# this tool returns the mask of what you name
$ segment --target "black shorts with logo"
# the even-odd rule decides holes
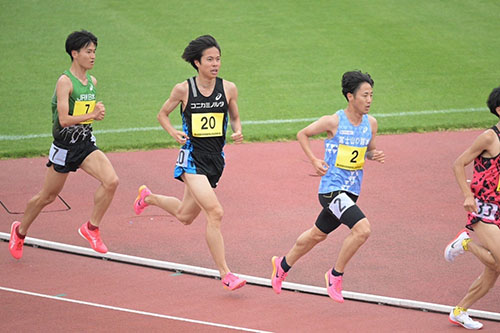
[[[89,155],[94,151],[99,149],[93,141],[88,140],[71,146],[64,145],[58,142],[53,142],[49,154],[49,160],[46,165],[48,167],[53,166],[56,172],[63,173],[75,172],[87,157]]]

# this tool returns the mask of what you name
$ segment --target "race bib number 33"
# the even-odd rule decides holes
[[[351,170],[359,170],[363,168],[365,161],[365,154],[368,147],[358,147],[350,146],[339,144],[335,166],[342,169]]]
[[[93,112],[95,107],[96,101],[94,100],[92,101],[75,101],[73,112],[73,116],[78,116],[87,114]],[[93,122],[93,118],[88,120],[80,123],[83,124],[89,124]]]
[[[192,133],[194,137],[213,137],[222,136],[223,132],[223,125],[224,113],[193,113],[191,117],[192,123]]]

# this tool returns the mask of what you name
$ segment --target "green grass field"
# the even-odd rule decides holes
[[[64,48],[65,37],[74,30],[88,29],[99,37],[96,65],[91,73],[98,79],[99,97],[106,105],[107,117],[94,125],[99,146],[104,150],[143,149],[178,146],[165,132],[159,130],[156,114],[175,84],[196,73],[180,56],[189,41],[203,34],[214,34],[222,48],[221,77],[236,83],[239,90],[239,105],[244,135],[248,141],[293,139],[297,131],[315,118],[334,112],[346,105],[340,89],[340,78],[343,72],[355,69],[370,73],[375,80],[374,99],[371,112],[379,118],[379,133],[440,130],[491,126],[497,119],[486,110],[485,100],[492,89],[500,84],[500,45],[498,41],[500,3],[496,0],[456,1],[423,0],[297,1],[278,0],[190,1],[70,1],[0,0],[0,47],[2,51],[0,83],[0,158],[46,155],[51,142],[50,102],[58,76],[71,65]],[[177,111],[172,117],[174,124],[181,124]],[[268,122],[293,119],[306,120],[289,122]]]

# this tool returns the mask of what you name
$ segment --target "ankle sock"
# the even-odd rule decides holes
[[[23,235],[19,233],[19,227],[18,225],[15,229],[16,234],[18,238],[23,239],[25,239],[26,235]]]
[[[456,306],[453,311],[454,316],[458,316],[461,312],[466,312],[467,310],[467,309],[460,307]]]
[[[288,265],[286,261],[286,257],[283,257],[283,260],[281,262],[281,268],[286,272],[288,272],[290,270],[291,266]]]
[[[91,224],[90,221],[88,221],[87,226],[90,231],[94,231],[98,229],[98,227]]]
[[[344,273],[342,272],[343,273],[337,272],[333,267],[332,271],[332,275],[335,276],[343,276]]]
[[[463,240],[462,242],[462,246],[466,252],[467,250],[468,252],[468,245],[471,240],[470,238],[467,238]]]

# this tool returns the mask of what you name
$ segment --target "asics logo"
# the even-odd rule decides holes
[[[217,102],[222,96],[221,92],[220,94],[219,92],[215,98]]]

